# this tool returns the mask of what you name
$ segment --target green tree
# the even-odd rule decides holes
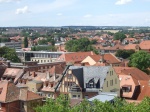
[[[28,38],[26,37],[24,37],[24,48],[27,48],[28,46]]]
[[[39,40],[38,43],[40,45],[46,45],[47,44],[47,40],[43,39],[41,40]]]
[[[130,57],[134,52],[135,54],[135,51],[133,50],[118,50],[115,55],[118,57],[120,57],[124,59],[126,59]]]
[[[60,95],[59,97],[54,100],[52,99],[51,98],[46,100],[46,103],[42,106],[38,106],[35,108],[36,112],[69,112],[70,108],[69,103],[69,99],[68,101],[64,95]]]
[[[150,54],[144,51],[139,51],[131,55],[129,63],[129,66],[135,67],[145,72],[148,70],[146,69],[150,67]]]
[[[21,62],[21,61],[18,57],[14,49],[13,49],[6,47],[1,47],[0,50],[0,57],[6,58],[7,59],[13,62]]]
[[[114,40],[117,40],[124,41],[122,40],[126,38],[126,35],[125,34],[121,32],[118,32],[114,34]]]
[[[84,52],[89,51],[95,51],[93,52],[98,53],[96,49],[91,45],[91,41],[87,38],[80,38],[82,39],[75,40],[71,40],[67,42],[66,42],[65,46],[66,44],[65,49],[66,49],[70,52],[77,52],[82,51],[82,52],[86,51]]]

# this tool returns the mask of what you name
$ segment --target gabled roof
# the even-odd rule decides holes
[[[0,81],[0,102],[6,103],[15,101],[20,100],[26,101],[38,99],[41,99],[42,97],[34,93],[27,90],[27,88],[25,89],[20,89],[17,87],[16,87],[14,83],[6,81],[7,80],[2,80],[4,81]]]
[[[27,96],[26,101],[36,100],[37,99],[42,99],[42,97],[30,91],[27,91]]]
[[[125,45],[124,48],[126,50],[135,50],[137,48],[135,47],[139,45],[137,44],[127,44],[129,45]]]
[[[0,95],[0,102],[5,102],[3,103],[7,102],[10,102],[15,101],[19,99],[19,90],[14,84],[9,82],[5,80],[1,81],[0,82],[0,86],[1,90]]]
[[[104,81],[104,80],[106,77],[110,68],[112,67],[109,66],[70,66],[69,69],[76,69],[83,68],[83,74],[84,84],[84,88],[86,88],[86,83],[87,83],[92,79],[94,79],[94,82],[97,82],[100,78],[100,85],[102,88]]]
[[[109,54],[105,54],[103,55],[105,62],[110,64],[119,63],[121,62],[118,58],[111,53],[107,53]],[[102,60],[102,56],[100,55],[92,55],[88,57],[91,57],[95,62],[99,62],[100,60],[101,58]]]
[[[113,67],[115,71],[117,74],[118,75],[124,74],[125,75],[129,75],[133,77],[131,78],[134,78],[136,80],[141,80],[148,81],[150,78],[146,73],[142,71],[137,68],[133,67]]]
[[[145,49],[150,50],[150,40],[145,40],[147,41],[142,41],[139,45],[141,49]]]
[[[58,74],[62,74],[62,73],[65,68],[65,66],[59,65],[55,65],[51,68],[50,68],[49,72],[50,70],[50,74],[54,74],[54,73]]]
[[[58,59],[58,60],[62,60],[68,62],[78,62],[82,61],[85,57],[92,55],[96,55],[95,54],[92,50],[91,52],[82,52],[68,53],[62,54]]]

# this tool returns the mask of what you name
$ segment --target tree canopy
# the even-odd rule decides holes
[[[135,54],[135,51],[133,50],[118,50],[115,55],[118,57],[120,57],[124,59],[126,59],[130,57],[134,52]]]
[[[24,37],[24,48],[27,48],[28,46],[28,38],[26,37]]]
[[[114,40],[117,40],[124,41],[122,40],[126,38],[126,35],[125,34],[121,32],[118,32],[114,34]]]
[[[92,46],[92,42],[87,38],[82,38],[77,40],[75,39],[76,40],[71,40],[67,42],[66,42],[65,46],[66,44],[65,48],[67,51],[72,52],[76,52],[83,51],[81,52],[86,51],[84,52],[89,51],[93,51],[97,54],[98,53],[96,49]]]
[[[130,66],[138,68],[143,71],[147,71],[147,68],[150,67],[150,54],[144,51],[139,51],[131,55],[129,63],[129,67]]]
[[[6,58],[6,59],[11,61],[14,62],[21,62],[21,61],[18,57],[14,49],[13,49],[6,47],[1,47],[0,50],[0,57]]]
[[[36,112],[149,112],[150,110],[150,105],[149,107],[150,102],[150,98],[148,97],[144,98],[144,100],[140,103],[139,104],[131,103],[126,102],[124,99],[119,98],[115,98],[113,102],[107,102],[109,101],[103,102],[97,100],[93,100],[95,101],[89,102],[89,101],[85,99],[80,103],[72,107],[70,105],[70,101],[66,99],[64,95],[60,95],[59,97],[54,100],[55,99],[47,99],[45,104],[42,106],[38,106],[35,108]]]

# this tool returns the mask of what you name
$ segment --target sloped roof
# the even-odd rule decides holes
[[[146,81],[150,79],[150,78],[146,73],[142,71],[137,68],[133,67],[113,67],[115,71],[117,74],[117,75],[124,74],[125,75],[129,75],[133,77],[134,79],[139,80],[145,80]]]
[[[51,68],[50,68],[49,72],[50,70],[50,74],[54,74],[54,73],[58,74],[62,74],[62,73],[65,68],[65,66],[60,65],[56,65],[54,66]]]
[[[83,72],[84,84],[84,88],[86,88],[86,83],[88,83],[91,79],[95,79],[94,80],[96,83],[100,78],[100,85],[102,88],[104,81],[104,80],[106,77],[110,68],[110,66],[70,66],[69,69],[72,69],[83,68]]]
[[[38,99],[42,99],[42,97],[30,91],[27,91],[27,96],[26,101],[28,101]]]
[[[147,41],[142,41],[139,45],[141,49],[148,49],[149,51],[150,47],[150,40],[145,40]]]
[[[92,50],[91,52],[82,52],[68,53],[62,54],[58,59],[58,60],[62,60],[68,62],[78,62],[82,61],[85,57],[92,55],[96,55],[95,54]]]
[[[137,45],[139,44],[127,44],[129,45],[125,45],[124,48],[126,50],[135,50]]]
[[[119,63],[122,62],[118,59],[117,58],[117,57],[110,53],[106,54],[104,54],[104,59],[107,63],[111,64],[115,63]],[[102,56],[100,55],[93,55],[89,56],[96,62],[99,62],[100,60],[101,58],[102,60]]]
[[[141,88],[141,92],[138,97],[137,100],[142,100],[146,97],[150,97],[150,86],[146,85],[148,86],[142,86]]]
[[[5,80],[1,81],[0,82],[0,86],[1,90],[0,97],[0,102],[10,102],[15,101],[19,99],[19,90],[14,84],[9,82]]]

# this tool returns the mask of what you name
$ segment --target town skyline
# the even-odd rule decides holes
[[[93,1],[89,1],[89,0],[85,2],[77,0],[64,0],[63,2],[60,0],[54,0],[46,1],[34,0],[30,1],[24,0],[0,0],[0,15],[1,13],[0,26],[3,27],[26,26],[150,26],[150,9],[149,11],[150,0],[137,0],[139,1],[131,0],[118,0],[98,1],[99,0]]]

